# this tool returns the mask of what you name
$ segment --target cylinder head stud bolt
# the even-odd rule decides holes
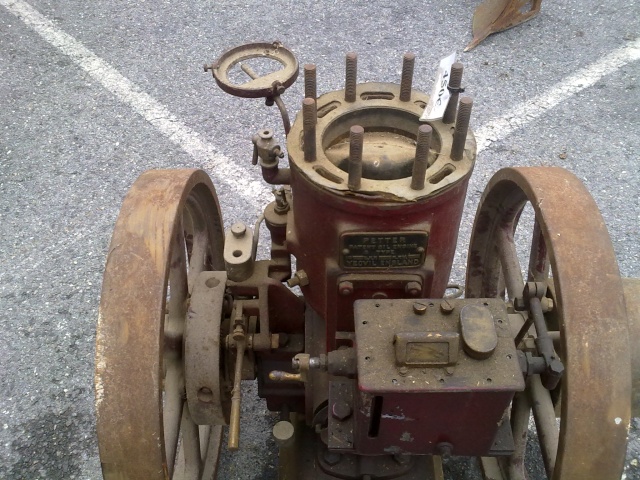
[[[408,295],[415,297],[419,296],[422,292],[422,286],[419,282],[415,281],[411,281],[406,284],[405,290]]]
[[[304,64],[304,78],[305,98],[311,98],[315,100],[317,97],[317,83],[316,64]]]
[[[462,160],[468,131],[473,101],[470,97],[464,97],[460,99],[453,138],[451,152],[450,156],[452,160],[457,161]]]
[[[464,91],[461,87],[463,71],[463,64],[459,62],[455,62],[451,68],[451,74],[448,86],[451,94],[447,107],[445,110],[442,121],[446,124],[450,124],[454,122],[456,117],[457,107],[460,93]]]
[[[415,54],[408,52],[403,55],[403,62],[401,78],[400,95],[400,101],[404,102],[408,102],[411,98],[411,94],[413,77],[415,61]]]
[[[356,98],[357,72],[357,54],[354,52],[350,52],[346,54],[346,63],[345,86],[345,101],[350,103],[355,102]]]
[[[244,223],[239,222],[232,225],[231,230],[232,233],[235,238],[243,238],[246,233],[246,227]]]
[[[340,295],[344,296],[348,296],[352,294],[354,290],[354,287],[352,282],[347,281],[343,281],[341,282],[340,282],[338,287]]]
[[[307,162],[312,162],[316,160],[316,134],[317,110],[315,98],[305,98],[303,101],[302,111],[303,109],[303,138],[304,160]]]
[[[349,152],[348,175],[348,186],[350,190],[359,190],[361,186],[362,170],[363,142],[364,144],[364,128],[359,125],[355,125],[350,128],[350,143]]]
[[[425,185],[425,177],[428,166],[428,157],[433,128],[427,124],[422,124],[418,130],[417,141],[415,157],[413,167],[411,186],[412,190],[422,190]]]

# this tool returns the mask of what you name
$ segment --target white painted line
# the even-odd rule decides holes
[[[248,171],[237,165],[230,159],[219,153],[213,145],[201,138],[198,133],[183,123],[164,106],[75,39],[59,29],[50,21],[27,3],[21,0],[0,0],[0,3],[48,42],[66,55],[83,70],[124,103],[128,105],[156,128],[173,143],[184,150],[215,177],[216,183],[223,184],[241,198],[252,205],[257,201],[271,201],[270,190],[261,182],[249,179]]]
[[[514,107],[504,114],[482,126],[474,132],[476,137],[479,152],[489,147],[491,143],[499,141],[539,117],[548,110],[556,106],[582,90],[592,86],[603,77],[614,72],[627,64],[640,59],[640,38],[625,46],[607,54],[595,62],[579,70],[575,73],[567,77],[543,93]]]

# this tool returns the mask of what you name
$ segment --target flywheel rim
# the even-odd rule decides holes
[[[96,339],[96,370],[95,377],[97,430],[102,470],[105,479],[135,478],[156,479],[183,478],[213,478],[219,452],[221,427],[198,426],[191,421],[180,382],[184,382],[184,369],[181,365],[183,344],[182,332],[188,305],[188,294],[193,282],[190,277],[202,270],[223,270],[223,230],[219,205],[210,177],[200,169],[146,171],[138,178],[126,196],[119,214],[109,248],[103,282]],[[176,427],[175,440],[167,441]]]
[[[554,316],[559,319],[564,366],[559,441],[553,479],[593,478],[618,480],[623,470],[630,417],[631,379],[627,321],[621,280],[611,241],[600,213],[593,199],[579,179],[565,169],[553,167],[504,168],[496,173],[487,186],[478,207],[470,243],[466,284],[466,296],[479,298],[500,296],[503,282],[500,254],[497,244],[499,235],[513,243],[513,234],[521,212],[528,201],[535,212],[535,224],[528,281],[538,281],[546,276],[541,254],[547,253],[553,279],[556,301]]]

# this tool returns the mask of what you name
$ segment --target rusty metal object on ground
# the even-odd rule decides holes
[[[410,88],[411,56],[405,56],[402,84],[378,83],[357,84],[357,55],[346,54],[345,89],[320,95],[316,100],[315,122],[306,119],[304,112],[296,117],[286,141],[291,171],[291,185],[296,194],[287,241],[290,251],[309,277],[309,286],[302,288],[306,301],[326,319],[328,348],[334,348],[336,331],[353,330],[351,304],[359,298],[417,296],[442,296],[446,286],[465,194],[476,156],[475,137],[468,131],[470,108],[459,115],[459,148],[453,153],[454,135],[451,126],[437,120],[422,125],[419,119],[428,101],[428,96]],[[451,157],[456,153],[460,155],[457,161]],[[314,135],[307,134],[312,125]]]
[[[472,29],[473,39],[465,49],[465,52],[474,48],[488,36],[494,33],[500,32],[516,26],[533,18],[539,13],[542,0],[484,0],[476,9],[473,16],[472,25]]]
[[[214,479],[220,445],[220,425],[229,423],[229,450],[240,449],[241,380],[255,380],[269,410],[281,413],[272,434],[280,449],[279,479],[334,480],[443,480],[441,456],[479,456],[487,476],[501,480],[523,479],[528,427],[532,411],[540,450],[549,478],[619,478],[629,422],[632,360],[635,386],[640,355],[628,349],[628,333],[640,330],[640,286],[626,282],[626,303],[607,231],[591,198],[576,178],[560,168],[504,169],[492,179],[482,199],[472,235],[464,300],[462,287],[448,283],[467,186],[475,163],[476,143],[469,129],[472,101],[465,96],[447,109],[444,121],[419,122],[429,96],[412,88],[415,55],[404,54],[400,83],[357,83],[357,54],[345,55],[345,88],[318,96],[316,65],[305,65],[305,91],[301,109],[292,126],[280,96],[297,76],[297,60],[278,42],[234,48],[213,65],[214,77],[230,94],[266,97],[266,105],[278,105],[284,122],[289,168],[278,167],[285,150],[267,127],[252,137],[253,158],[267,183],[281,185],[252,229],[238,221],[224,234],[216,196],[207,174],[197,170],[151,171],[140,176],[126,197],[112,238],[103,285],[96,352],[96,400],[100,454],[105,478]],[[528,261],[519,262],[523,246],[514,242],[514,232],[528,201],[535,212]],[[255,259],[263,221],[270,234],[270,259]],[[253,60],[275,59],[285,68],[260,78]],[[452,72],[453,98],[461,93],[462,65],[456,63]],[[231,84],[229,72],[241,61],[239,74],[251,77],[245,84]]]
[[[560,383],[561,411],[559,432],[551,431],[556,429],[555,412],[552,406],[558,399],[557,392],[531,385],[528,390],[538,408],[535,416],[547,474],[554,479],[583,478],[620,479],[625,457],[627,431],[630,418],[631,381],[629,336],[622,284],[610,239],[595,203],[580,181],[566,170],[548,167],[504,168],[494,176],[487,186],[477,213],[469,250],[466,290],[467,297],[500,297],[506,284],[510,301],[522,295],[524,281],[553,283],[554,310],[545,316],[549,333],[557,337],[556,348],[566,370]],[[536,220],[532,232],[527,232],[533,243],[526,263],[521,267],[514,244],[514,233],[522,211],[528,201],[533,208]],[[523,468],[521,459],[513,458],[509,469]],[[522,278],[523,267],[529,278]],[[600,391],[608,394],[602,395],[593,394]]]
[[[195,277],[203,270],[223,270],[222,252],[223,244],[221,217],[214,189],[208,176],[200,170],[160,170],[143,173],[131,188],[122,206],[111,241],[103,283],[96,343],[96,400],[98,443],[104,478],[108,480],[126,478],[165,479],[177,477],[177,472],[190,471],[194,478],[212,478],[215,473],[220,445],[221,429],[216,426],[198,426],[191,417],[185,400],[183,338],[187,313],[187,299]]]

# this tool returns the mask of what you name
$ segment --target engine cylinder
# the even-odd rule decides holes
[[[455,128],[439,120],[428,122],[433,129],[427,161],[428,169],[414,169],[420,117],[428,100],[427,95],[413,89],[407,100],[400,100],[400,85],[385,83],[357,84],[355,101],[345,101],[345,90],[327,93],[316,100],[316,124],[310,124],[308,113],[305,122],[301,113],[297,116],[287,140],[293,197],[293,207],[287,233],[288,250],[296,257],[298,270],[304,270],[309,280],[302,288],[306,300],[327,322],[327,351],[340,346],[336,332],[353,332],[353,301],[365,298],[441,297],[445,291],[453,259],[466,191],[476,156],[476,143],[471,131],[466,137],[462,159],[455,161],[451,156]],[[354,125],[365,129],[362,150],[350,145]],[[354,188],[352,167],[357,162],[360,184]],[[426,178],[411,182],[413,176],[423,174]]]

